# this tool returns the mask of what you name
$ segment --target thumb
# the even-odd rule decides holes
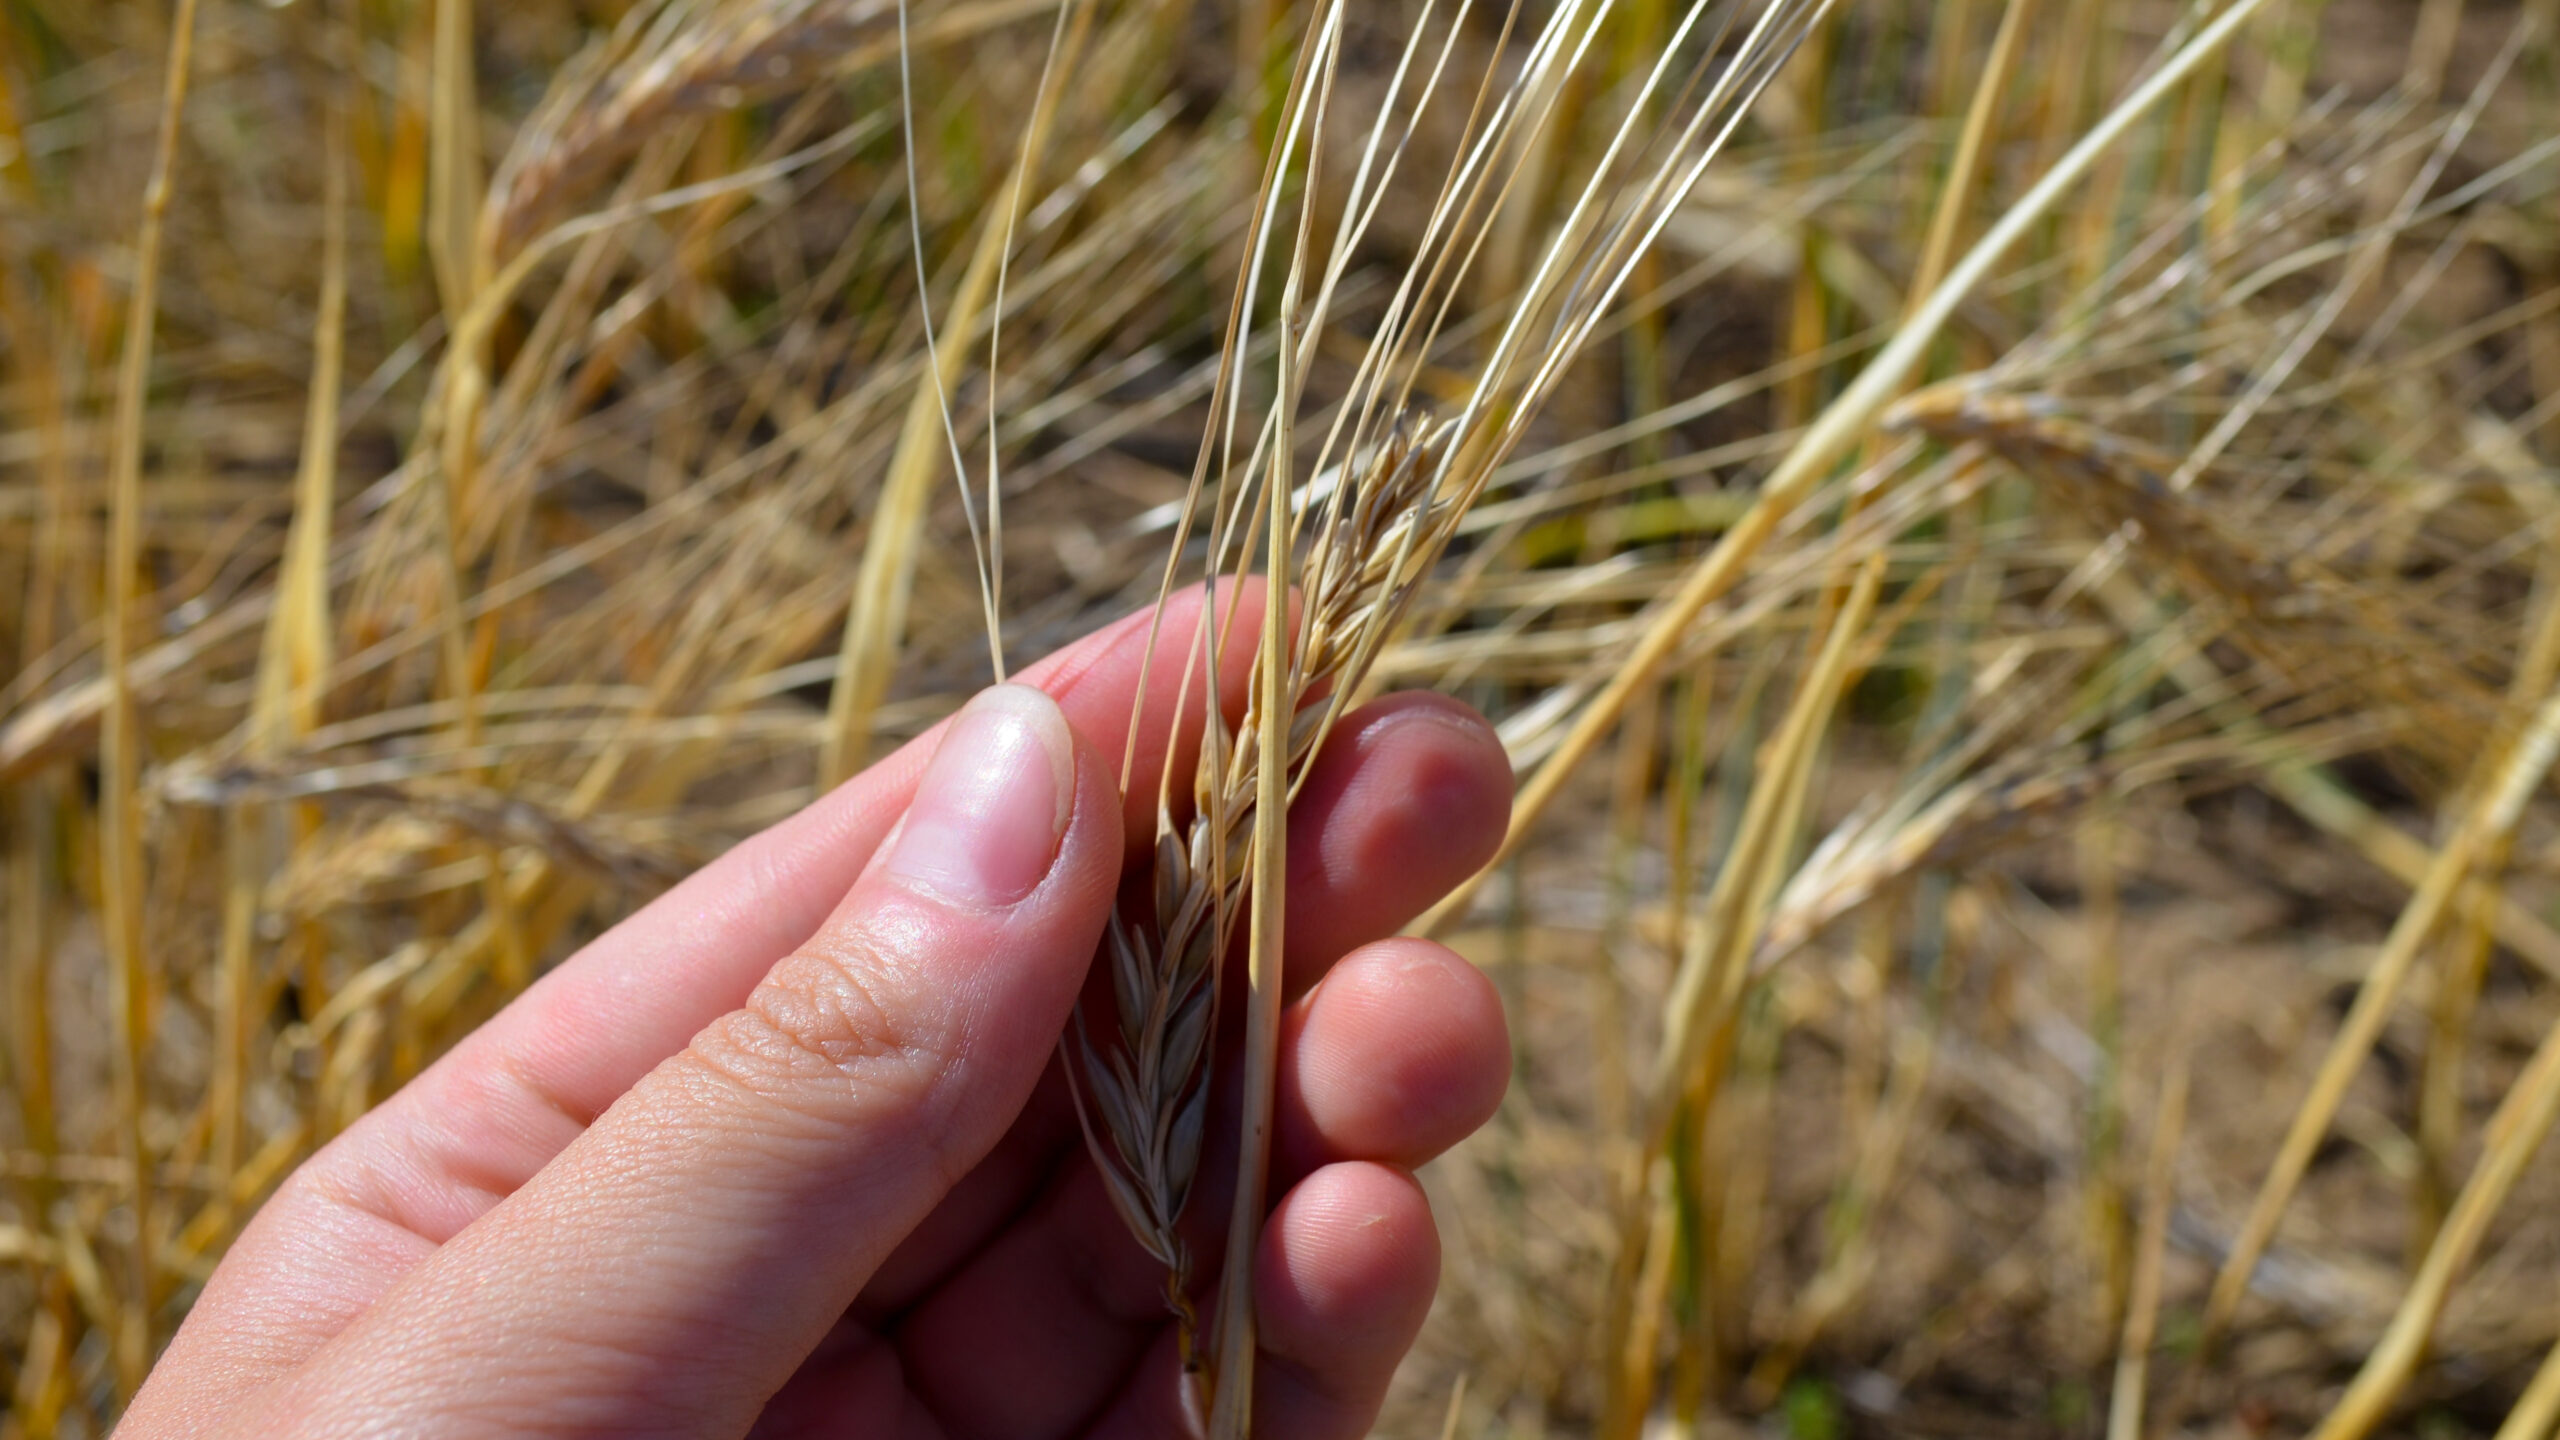
[[[551,1164],[416,1269],[282,1388],[277,1400],[302,1424],[329,1410],[374,1432],[477,1428],[494,1421],[515,1432],[738,1433],[840,1316],[876,1267],[1008,1129],[1038,1080],[1098,941],[1121,861],[1120,807],[1112,775],[1043,692],[1010,684],[981,693],[955,720],[929,763],[899,830],[815,937],[768,973],[743,1008],[716,1021],[622,1097]]]

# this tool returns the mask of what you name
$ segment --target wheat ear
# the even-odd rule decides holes
[[[1150,902],[1113,919],[1105,946],[1117,1007],[1117,1044],[1096,1044],[1096,1027],[1079,1011],[1070,1075],[1082,1075],[1078,1109],[1112,1200],[1138,1242],[1164,1265],[1194,1422],[1223,1440],[1249,1428],[1254,1347],[1249,1263],[1260,1224],[1281,986],[1278,876],[1286,813],[1310,762],[1478,496],[1755,95],[1828,0],[1777,0],[1761,9],[1726,66],[1695,68],[1679,91],[1686,118],[1660,127],[1638,122],[1674,86],[1676,42],[1647,73],[1622,124],[1487,338],[1464,406],[1443,424],[1422,425],[1407,407],[1460,293],[1564,87],[1599,33],[1606,6],[1563,5],[1542,26],[1509,86],[1488,70],[1457,162],[1435,196],[1420,256],[1400,280],[1318,453],[1316,482],[1293,493],[1291,425],[1340,281],[1403,151],[1386,103],[1355,163],[1336,241],[1316,258],[1312,207],[1298,210],[1277,312],[1286,318],[1269,408],[1241,471],[1231,467],[1245,404],[1238,383],[1291,173],[1312,196],[1325,169],[1322,133],[1347,9],[1336,0],[1311,25],[1262,179],[1205,441],[1176,533],[1167,584],[1212,472],[1218,480],[1209,569],[1245,573],[1261,526],[1275,605],[1294,573],[1301,607],[1292,633],[1268,610],[1241,726],[1229,731],[1212,694],[1189,820],[1177,825],[1161,801]],[[1197,1172],[1207,1104],[1206,1063],[1218,1024],[1218,974],[1248,900],[1254,917],[1239,1161],[1213,1367],[1204,1360],[1179,1221]],[[1436,90],[1448,47],[1426,65],[1417,28],[1390,96],[1412,75]],[[1714,29],[1716,55],[1741,11],[1708,28],[1716,0],[1693,0],[1675,34]],[[1207,608],[1186,669],[1217,675],[1214,607]],[[1262,762],[1284,748],[1277,776]]]
[[[572,59],[490,184],[492,203],[483,221],[491,247],[502,257],[524,241],[560,199],[636,151],[646,138],[687,117],[725,108],[809,78],[809,72],[846,51],[889,34],[895,18],[888,0],[785,0],[759,5],[706,6],[682,0],[658,0],[630,11],[607,41]]]
[[[1185,1371],[1196,1376],[1204,1364],[1197,1317],[1188,1298],[1191,1261],[1178,1225],[1198,1169],[1207,1099],[1209,1041],[1217,1026],[1216,968],[1228,947],[1250,865],[1261,760],[1257,723],[1271,700],[1258,682],[1248,687],[1243,721],[1231,731],[1213,713],[1194,780],[1194,810],[1186,822],[1160,817],[1149,897],[1113,914],[1104,947],[1117,1007],[1116,1044],[1098,1044],[1081,1010],[1075,1025],[1081,1087],[1101,1128],[1088,1134],[1109,1194],[1132,1235],[1166,1270],[1165,1297],[1178,1325]],[[1439,444],[1447,430],[1400,425],[1334,497],[1302,568],[1304,605],[1286,691],[1277,699],[1293,714],[1284,766],[1292,796],[1338,714],[1454,530],[1462,505],[1440,488]],[[1321,692],[1328,701],[1300,706],[1301,699]]]
[[[892,59],[899,53],[898,17],[892,0],[651,0],[629,11],[609,38],[573,59],[523,129],[490,186],[490,203],[482,218],[483,244],[500,263],[533,235],[556,206],[676,123],[806,85],[823,74],[847,72]],[[1046,0],[981,0],[948,7],[915,30],[915,43],[937,43],[980,32],[1050,7]]]

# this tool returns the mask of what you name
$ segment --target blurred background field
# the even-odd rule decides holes
[[[2550,1436],[2560,1396],[2560,898],[2560,14],[2552,0],[2268,0],[1962,298],[1906,398],[1798,496],[1761,483],[1963,252],[2218,6],[2129,0],[1839,0],[1748,115],[1482,501],[1375,680],[1460,693],[1498,721],[1531,797],[1513,851],[1445,924],[1507,996],[1518,1073],[1495,1124],[1425,1175],[1450,1244],[1441,1301],[1380,1425],[1391,1435]],[[662,886],[959,703],[988,670],[968,529],[927,409],[916,232],[962,450],[1003,447],[1004,649],[1023,659],[1152,598],[1200,435],[1246,217],[1304,14],[1274,1],[1081,0],[936,0],[912,12],[918,203],[910,214],[898,119],[896,13],[884,0],[0,0],[0,721],[7,1104],[0,1104],[0,1435],[98,1435],[245,1216],[281,1174],[555,960]],[[1473,261],[1434,363],[1449,403],[1683,11],[1630,0],[1605,13]],[[1396,1],[1353,11],[1341,81],[1347,146],[1417,24],[1499,71],[1506,11]],[[1343,390],[1420,235],[1429,187],[1389,196],[1348,277],[1308,405]],[[1457,83],[1425,105],[1410,165],[1445,169],[1475,91]],[[1051,34],[1075,46],[1030,165],[1019,163]],[[1023,194],[999,310],[988,259],[1018,169]]]

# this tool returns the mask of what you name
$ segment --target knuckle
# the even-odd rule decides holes
[[[778,1095],[808,1085],[834,1087],[853,1077],[869,1088],[893,1085],[927,1087],[948,1068],[957,1049],[948,1002],[917,974],[907,957],[915,948],[899,926],[871,917],[860,923],[830,927],[773,968],[740,1008],[697,1039],[694,1047],[700,1058],[752,1090]]]

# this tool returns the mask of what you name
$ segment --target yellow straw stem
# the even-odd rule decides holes
[[[2344,1098],[2348,1086],[2373,1047],[2423,945],[2434,932],[2471,875],[2476,859],[2517,825],[2525,805],[2560,755],[2560,690],[2546,699],[2518,740],[2494,786],[2485,792],[2442,851],[2385,941],[2293,1121],[2209,1295],[2203,1322],[2203,1350],[2226,1328],[2281,1217]]]
[[[135,1247],[114,1342],[119,1391],[127,1399],[138,1389],[150,1356],[149,1320],[158,1293],[151,1253],[153,1178],[142,1131],[144,1071],[149,1028],[143,905],[144,859],[136,788],[140,763],[139,727],[128,669],[136,607],[135,583],[141,555],[141,481],[144,417],[157,308],[160,262],[180,123],[190,76],[197,0],[176,0],[154,164],[146,187],[115,404],[111,457],[105,665],[108,689],[101,748],[101,879],[104,927],[114,989],[114,1078],[121,1144],[132,1197]]]
[[[1515,799],[1509,831],[1496,855],[1480,873],[1433,908],[1413,927],[1420,933],[1441,934],[1467,909],[1483,879],[1507,862],[1573,772],[1614,725],[1630,699],[1657,676],[1701,611],[1737,584],[1748,561],[1869,428],[1917,367],[1960,303],[1990,275],[2006,254],[2128,130],[2223,46],[2267,0],[2238,0],[2116,106],[1980,239],[1858,377],[1822,412],[1766,481],[1752,507],[1661,604],[1627,656]]]

